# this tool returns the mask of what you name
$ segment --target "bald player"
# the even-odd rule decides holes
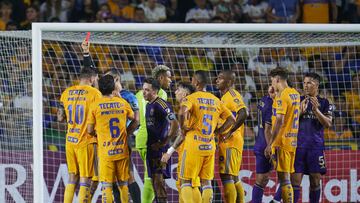
[[[225,198],[227,203],[245,202],[245,197],[244,190],[238,176],[241,168],[243,146],[244,142],[244,122],[248,115],[247,109],[239,92],[234,89],[234,85],[236,77],[234,73],[230,70],[223,70],[218,76],[216,82],[218,90],[219,89],[222,96],[221,101],[232,113],[236,120],[232,128],[225,131],[223,137],[225,139],[220,139],[219,144],[219,169],[220,177],[224,186]],[[222,119],[220,123],[225,122]]]

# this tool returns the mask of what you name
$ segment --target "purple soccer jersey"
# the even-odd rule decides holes
[[[170,105],[165,101],[159,97],[154,101],[146,105],[146,125],[148,134],[147,147],[148,151],[152,149],[151,145],[155,143],[164,141],[167,135],[169,127],[170,121],[176,118],[174,113]],[[166,151],[168,147],[166,146],[156,152],[152,150],[153,153],[149,157],[161,157],[163,152],[167,152]]]
[[[152,177],[153,174],[163,174],[164,178],[170,178],[171,173],[170,169],[171,163],[171,158],[166,165],[160,161],[162,154],[166,152],[169,146],[167,145],[157,150],[152,149],[152,144],[164,141],[168,133],[170,122],[176,118],[174,113],[170,105],[164,100],[159,97],[155,101],[149,102],[146,106],[146,125],[148,134],[147,147],[147,156],[146,154],[147,169],[149,177]]]
[[[297,148],[316,149],[324,149],[324,128],[315,115],[312,110],[312,105],[309,101],[307,108],[304,113],[300,114],[299,124],[298,139],[297,144]],[[324,115],[328,115],[332,116],[333,112],[333,107],[327,99],[317,96],[318,101],[320,105],[319,109]],[[305,98],[303,95],[301,99],[302,102]]]
[[[259,102],[257,107],[258,109],[258,134],[255,141],[254,150],[255,154],[264,154],[264,151],[267,145],[265,137],[265,124],[267,124],[271,125],[272,108],[273,100],[268,96],[264,96]]]

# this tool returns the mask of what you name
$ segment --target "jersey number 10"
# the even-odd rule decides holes
[[[76,105],[75,108],[75,117],[74,121],[75,119],[75,124],[78,124],[79,125],[83,123],[84,117],[84,106],[82,105]],[[68,123],[73,124],[73,105],[69,105],[68,108],[68,112],[69,118]]]

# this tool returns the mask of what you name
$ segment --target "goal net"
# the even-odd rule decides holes
[[[360,184],[360,155],[358,149],[358,138],[360,134],[360,76],[358,77],[360,66],[360,34],[354,31],[345,33],[337,32],[272,32],[212,32],[213,30],[198,32],[92,32],[90,52],[94,64],[102,73],[110,69],[120,70],[123,87],[135,93],[141,89],[144,78],[151,76],[151,69],[158,64],[164,64],[171,68],[173,76],[173,83],[167,92],[169,101],[177,112],[178,107],[174,94],[177,82],[189,81],[193,70],[208,70],[212,82],[207,86],[207,90],[219,96],[215,81],[220,71],[224,69],[231,69],[237,74],[235,88],[241,93],[250,113],[245,125],[245,142],[240,175],[246,194],[246,202],[251,202],[252,186],[255,180],[255,159],[253,148],[258,129],[257,114],[257,105],[262,96],[266,95],[269,83],[268,72],[276,66],[286,67],[292,73],[289,82],[302,93],[302,79],[305,72],[318,72],[322,77],[320,94],[330,100],[335,106],[333,126],[325,132],[326,150],[325,155],[327,174],[322,177],[322,202],[360,202],[359,188]],[[33,164],[32,146],[35,150],[42,150],[43,156],[42,160],[44,197],[44,202],[59,202],[63,201],[64,187],[68,181],[65,152],[65,141],[66,123],[57,122],[56,116],[60,95],[65,88],[78,83],[83,58],[80,45],[88,30],[80,32],[43,32],[41,45],[42,77],[37,76],[42,82],[42,90],[34,88],[33,93],[41,91],[43,108],[42,112],[43,146],[32,145],[32,130],[41,123],[32,123],[32,112],[31,103],[32,93],[31,62],[30,57],[31,43],[30,32],[9,32],[0,34],[1,60],[0,78],[1,82],[0,103],[0,152],[1,156],[0,173],[0,202],[33,202]],[[177,160],[175,155],[172,165],[172,178],[166,181],[167,185],[169,202],[178,202],[178,194],[175,187]],[[135,178],[142,190],[143,184],[144,166],[136,150],[132,156]],[[214,202],[225,202],[217,167],[214,183]],[[273,173],[265,192],[264,201],[269,203],[278,185]],[[309,181],[306,176],[302,183],[302,192],[301,197],[303,202],[309,202]],[[100,189],[94,195],[93,203],[100,199]]]

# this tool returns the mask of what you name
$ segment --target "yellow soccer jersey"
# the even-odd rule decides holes
[[[134,113],[129,103],[122,98],[116,97],[111,98],[107,97],[102,98],[98,99],[92,104],[91,104],[89,116],[87,120],[88,124],[94,124],[97,136],[99,149],[99,158],[111,161],[120,160],[129,156],[129,151],[127,141],[126,122],[128,118],[133,120],[134,116]]]
[[[285,115],[283,124],[280,129],[279,133],[276,137],[275,141],[273,143],[272,147],[280,147],[290,152],[294,152],[296,150],[297,138],[299,124],[300,102],[300,95],[294,88],[286,87],[280,94],[276,96],[275,101],[273,105],[272,126],[274,127],[275,120],[277,114],[281,114]]]
[[[233,89],[231,89],[228,91],[222,96],[221,101],[232,113],[236,118],[236,116],[237,112],[241,109],[246,108],[246,107],[243,101],[242,97],[239,92]],[[234,136],[233,136],[228,140],[224,143],[220,144],[224,144],[228,147],[232,147],[241,150],[243,149],[244,137],[244,124],[243,124],[234,132]],[[222,125],[225,121],[224,119],[220,119],[220,124]],[[230,128],[224,132],[227,133],[230,129]]]
[[[187,96],[181,104],[182,106],[186,106],[189,111],[190,115],[189,122],[189,130],[186,134],[184,148],[187,152],[194,153],[197,155],[204,156],[212,155],[215,151],[214,131],[216,128],[220,118],[225,119],[229,116],[231,116],[231,113],[223,104],[217,97],[210,93],[206,92],[199,91]]]
[[[127,134],[126,127],[127,119],[134,119],[134,113],[131,108],[130,104],[122,98],[116,97],[111,98],[107,97],[102,98],[97,100],[91,105],[88,120],[87,119],[88,124],[94,124],[97,135],[98,144],[99,152],[99,158],[111,161],[118,160],[129,157],[129,153],[127,141]]]
[[[66,139],[66,144],[76,145],[80,147],[87,145],[87,144],[96,142],[96,138],[95,138],[87,133],[87,125],[86,121],[88,116],[88,113],[90,106],[96,99],[101,97],[100,91],[90,86],[86,85],[76,85],[66,89],[62,94],[60,100],[64,107],[68,125]]]

